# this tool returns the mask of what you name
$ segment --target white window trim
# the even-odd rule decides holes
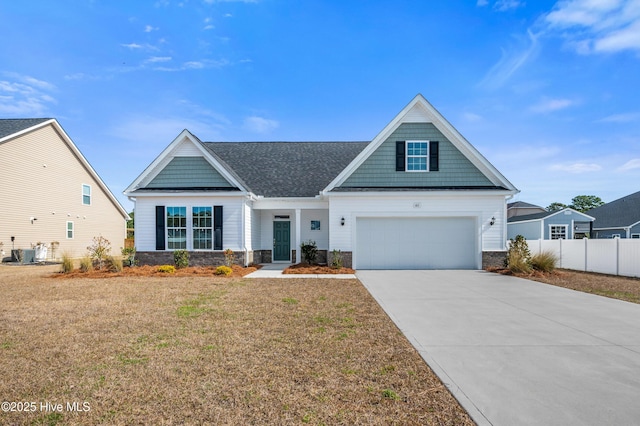
[[[65,228],[65,232],[66,238],[67,240],[71,240],[74,239],[75,235],[75,225],[73,221],[66,221]],[[69,231],[71,231],[71,237],[69,237]],[[69,224],[71,224],[71,229],[69,229]]]
[[[189,250],[189,217],[190,219],[189,211],[189,207],[184,205],[177,205],[173,206],[165,206],[165,231],[166,245],[166,249],[170,251],[181,250]],[[171,209],[178,209],[185,208],[185,227],[169,227],[168,222],[169,217],[168,210]],[[181,248],[169,247],[169,230],[176,230],[185,229],[185,247]]]
[[[206,205],[194,205],[190,207],[190,214],[191,212],[190,220],[187,221],[187,246],[191,245],[191,250],[196,251],[213,251],[215,236],[214,211],[214,207]],[[211,227],[193,227],[193,208],[209,208],[211,213]],[[195,229],[211,230],[211,239],[210,241],[211,245],[211,249],[202,248],[194,249],[194,237],[193,233]]]
[[[87,184],[82,184],[81,191],[82,189],[82,205],[91,206],[92,204],[92,189],[91,185]],[[89,199],[89,203],[87,204],[85,204],[84,199],[85,195],[84,193],[84,189],[86,186],[89,190],[89,194],[88,195]]]
[[[207,205],[177,205],[165,206],[165,246],[167,251],[182,250],[201,252],[210,252],[215,251],[214,247],[215,243],[215,233],[214,210],[214,205]],[[211,249],[194,249],[194,242],[193,233],[194,229],[193,222],[193,208],[197,207],[201,208],[203,207],[210,208],[212,216],[211,219]],[[168,208],[185,208],[186,224],[186,228],[170,228],[173,229],[186,229],[186,247],[182,249],[169,248],[169,227],[167,223],[168,217]],[[207,228],[198,228],[201,229],[209,229]]]
[[[569,238],[568,225],[564,224],[550,224],[549,227],[549,238],[550,240],[554,239],[552,229],[555,228],[564,228],[564,238],[554,238],[557,239],[567,239]]]
[[[428,140],[406,140],[405,143],[405,172],[412,173],[424,173],[429,172],[429,164],[430,144]],[[410,156],[409,153],[409,146],[408,148],[409,143],[426,143],[427,152],[426,153],[426,170],[409,170],[409,157],[418,158],[423,157],[422,155],[418,156],[414,155]]]

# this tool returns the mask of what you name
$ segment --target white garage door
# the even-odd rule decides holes
[[[441,218],[356,218],[356,240],[355,265],[357,269],[476,269],[479,252],[474,218],[462,217],[445,217]]]

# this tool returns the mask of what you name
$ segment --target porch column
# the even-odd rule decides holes
[[[295,262],[296,264],[301,262],[301,247],[300,249],[301,243],[301,210],[296,208],[295,213],[295,243],[296,257]]]

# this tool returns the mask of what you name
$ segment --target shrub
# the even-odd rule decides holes
[[[69,254],[65,252],[62,255],[61,273],[70,273],[74,270],[74,265],[73,260]]]
[[[232,266],[235,260],[235,253],[230,249],[226,249],[224,252],[225,261],[224,262],[225,266],[230,267]]]
[[[318,249],[315,241],[310,240],[301,244],[301,249],[303,257],[305,262],[309,264],[314,264],[316,260]]]
[[[529,262],[520,252],[516,251],[512,251],[507,254],[507,258],[508,268],[512,273],[530,273],[532,268]]]
[[[86,248],[89,252],[89,256],[92,260],[98,269],[100,270],[104,267],[104,263],[111,250],[111,244],[105,237],[100,236],[98,237],[93,237],[92,243],[93,244]]]
[[[331,253],[332,256],[331,267],[335,269],[341,269],[343,266],[343,258],[342,254],[340,250],[334,249]]]
[[[175,273],[176,269],[173,265],[162,265],[158,267],[157,271],[163,273],[168,273],[172,274]]]
[[[177,269],[180,269],[185,268],[189,266],[189,253],[185,250],[176,250],[173,252],[174,258],[174,262]]]
[[[135,246],[130,248],[123,248],[122,247],[121,252],[124,258],[124,264],[125,262],[127,266],[135,266],[135,258],[136,250]]]
[[[215,271],[215,274],[218,275],[222,275],[226,276],[231,275],[231,274],[233,271],[230,267],[226,266],[218,266]]]
[[[509,268],[513,272],[517,272],[512,269],[512,264],[513,262],[513,268],[529,270],[531,269],[529,263],[531,256],[526,239],[522,235],[518,235],[509,241],[508,246],[507,256],[505,260],[505,266]]]
[[[113,272],[121,272],[123,269],[123,262],[121,258],[119,258],[111,256],[107,256],[105,260],[105,267],[108,271]]]
[[[90,257],[88,256],[84,256],[80,261],[80,271],[83,272],[89,272],[93,270],[93,263]]]
[[[549,251],[544,251],[531,257],[530,263],[534,270],[545,272],[552,272],[557,267],[558,258],[553,252]]]

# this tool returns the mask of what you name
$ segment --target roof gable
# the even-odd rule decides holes
[[[56,119],[40,118],[34,119],[0,119],[0,144],[9,142],[27,133],[39,130],[47,126],[51,126],[59,137],[62,142],[67,146],[79,163],[95,181],[99,187],[118,211],[125,219],[129,219],[129,214],[116,198],[111,191],[71,139],[66,133]]]
[[[127,195],[132,195],[137,192],[172,190],[234,190],[247,191],[248,187],[237,174],[214,153],[204,147],[203,143],[185,128],[161,153],[123,192]]]
[[[595,217],[594,228],[602,228],[629,227],[640,222],[640,191],[590,210],[586,213]]]
[[[344,185],[353,175],[357,176],[359,168],[372,157],[381,146],[393,139],[393,135],[403,124],[416,123],[429,123],[451,146],[451,152],[456,151],[478,172],[473,186],[486,187],[488,182],[489,187],[505,189],[513,193],[518,193],[517,189],[452,126],[422,95],[418,94],[373,140],[325,189],[324,193]],[[453,185],[439,182],[436,186],[445,189]]]

